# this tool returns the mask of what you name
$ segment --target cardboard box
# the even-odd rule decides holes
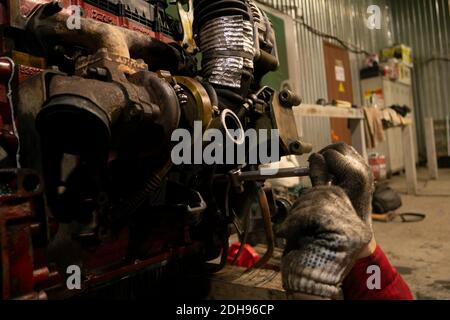
[[[408,65],[402,62],[400,62],[397,64],[398,74],[398,82],[408,85],[412,85],[412,68]]]
[[[412,48],[402,44],[400,45],[383,49],[380,56],[382,61],[386,61],[392,58],[395,58],[400,60],[411,68],[413,65]]]

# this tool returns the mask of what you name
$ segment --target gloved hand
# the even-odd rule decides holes
[[[287,245],[281,265],[283,287],[290,293],[300,293],[332,299],[340,299],[340,286],[343,280],[352,267],[360,251],[371,239],[372,233],[365,223],[359,218],[346,194],[340,187],[332,186],[319,186],[307,191],[300,196],[287,219],[283,222],[276,232],[278,236],[287,239]]]
[[[363,157],[352,147],[344,143],[341,143],[332,145],[313,155],[309,159],[311,175],[313,186],[328,185],[331,183],[340,187],[346,192],[360,218],[364,221],[371,227],[372,199],[374,191],[374,180],[373,175],[369,166]]]

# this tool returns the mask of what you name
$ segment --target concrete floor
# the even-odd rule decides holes
[[[412,212],[424,213],[428,216],[424,221],[415,223],[402,223],[399,218],[390,223],[374,222],[374,229],[377,240],[393,264],[402,275],[409,285],[416,299],[441,299],[450,300],[450,170],[441,170],[439,180],[435,181],[428,180],[427,169],[419,169],[419,196],[411,196],[402,194],[403,206],[397,213]],[[400,176],[391,179],[390,184],[394,189],[402,193],[406,190],[404,177]]]

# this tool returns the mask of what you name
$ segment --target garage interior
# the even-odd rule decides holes
[[[401,96],[393,97],[385,91],[390,89],[370,78],[361,80],[360,71],[364,59],[359,55],[344,49],[334,41],[324,41],[304,28],[300,22],[296,24],[298,42],[302,49],[299,54],[301,78],[300,91],[304,100],[313,102],[315,97],[321,96],[333,99],[351,101],[359,105],[368,90],[383,88],[386,105],[409,103],[414,108],[415,160],[417,167],[417,179],[409,180],[405,175],[404,154],[396,154],[404,148],[400,129],[387,129],[396,132],[387,132],[388,145],[367,150],[369,154],[378,153],[387,156],[388,185],[401,194],[402,204],[397,213],[421,213],[427,215],[423,221],[414,223],[403,223],[399,216],[389,223],[376,221],[374,227],[377,240],[384,249],[391,261],[410,286],[415,298],[429,300],[450,298],[448,270],[449,263],[448,246],[448,203],[450,196],[449,171],[444,163],[448,157],[448,115],[450,106],[447,99],[450,68],[448,64],[450,21],[448,21],[450,8],[446,2],[432,1],[263,1],[268,5],[298,20],[309,24],[323,32],[354,44],[371,52],[378,52],[382,48],[401,43],[409,44],[413,51],[414,65],[405,97]],[[327,136],[320,135],[317,127],[340,132],[348,126],[345,122],[341,126],[336,118],[330,121],[317,118],[303,118],[304,133],[318,150],[330,143]],[[339,50],[348,55],[351,67],[345,66],[347,82],[345,88],[354,87],[346,93],[339,93],[339,85],[333,84],[335,69],[333,59],[340,59]],[[379,5],[384,16],[382,20],[383,27],[377,31],[363,27],[365,10],[372,4]],[[432,139],[426,132],[427,119],[434,124]],[[351,140],[347,131],[339,135],[348,144]],[[412,187],[410,181],[417,180],[417,186]],[[324,52],[324,64],[321,56],[320,51]],[[311,63],[310,56],[318,57]],[[439,163],[434,163],[437,156]],[[319,85],[326,82],[327,86]],[[396,101],[387,101],[392,98]]]
[[[423,222],[416,224],[404,224],[399,221],[386,224],[381,222],[374,225],[378,240],[389,256],[392,262],[409,284],[417,299],[424,300],[448,300],[449,286],[447,272],[445,266],[449,263],[446,251],[448,247],[448,231],[446,224],[448,217],[446,213],[449,202],[449,197],[444,190],[449,190],[448,176],[450,172],[444,169],[440,171],[443,180],[437,181],[429,180],[426,171],[419,169],[419,184],[421,192],[421,196],[402,195],[403,205],[399,212],[419,212],[426,213],[427,217]],[[390,183],[395,190],[406,191],[401,177],[394,177]]]
[[[190,297],[192,285],[196,295],[208,300],[276,300],[293,299],[283,286],[282,267],[287,241],[277,236],[276,228],[284,223],[299,195],[313,188],[309,157],[332,145],[343,143],[355,149],[374,178],[373,229],[376,241],[417,300],[450,300],[450,0],[166,0],[82,0],[0,0],[0,293],[0,300],[93,299],[140,299],[150,297]],[[246,130],[277,132],[278,137],[257,137],[255,151],[265,144],[280,153],[276,160],[251,162],[252,145],[242,156],[232,153],[233,163],[211,162],[229,151],[222,140],[207,159],[204,152],[218,140],[203,140],[210,129],[232,141],[233,152],[247,141]],[[269,179],[262,170],[275,167],[282,169]],[[73,273],[80,271],[79,279],[69,286]],[[328,187],[338,180],[332,173]],[[240,137],[229,134],[241,130]]]

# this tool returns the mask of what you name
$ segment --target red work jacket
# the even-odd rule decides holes
[[[412,294],[408,286],[401,276],[391,264],[379,246],[378,246],[375,252],[370,256],[366,258],[358,260],[349,274],[344,281],[342,286],[345,300],[413,300]],[[380,277],[379,282],[375,277]]]

